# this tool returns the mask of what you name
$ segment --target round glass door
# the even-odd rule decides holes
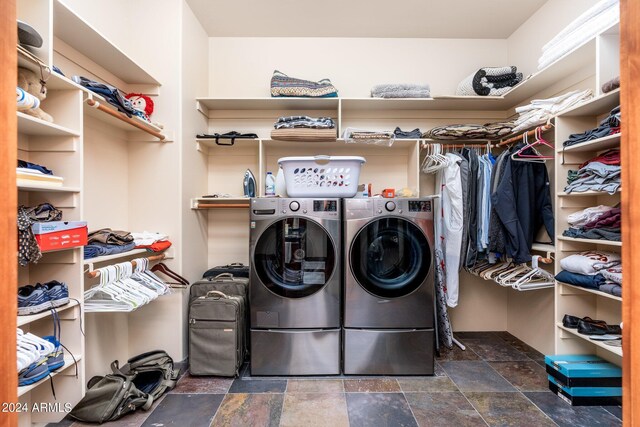
[[[334,245],[328,233],[317,223],[307,219],[294,217],[281,220],[269,226],[258,239],[255,249],[253,262],[257,273],[263,284],[274,293],[280,296],[290,298],[299,298],[311,295],[323,288],[333,273],[336,261],[336,253]]]
[[[415,224],[400,218],[383,218],[367,224],[357,235],[350,248],[350,260],[352,272],[359,284],[366,290],[373,295],[385,298],[396,298],[410,294],[420,286],[429,273],[431,262],[431,253],[428,241],[424,234]]]

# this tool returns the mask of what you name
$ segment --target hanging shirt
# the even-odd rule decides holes
[[[449,152],[446,156],[450,163],[443,171],[441,187],[442,191],[443,226],[444,234],[446,238],[444,242],[444,256],[446,268],[446,279],[447,305],[450,307],[456,307],[458,303],[459,285],[459,276],[458,272],[461,264],[461,255],[464,226],[464,211],[463,196],[460,165],[462,161],[461,157]]]

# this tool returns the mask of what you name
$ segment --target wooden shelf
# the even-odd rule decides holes
[[[216,144],[215,138],[196,138],[196,143],[202,147],[213,148],[223,150],[232,150],[235,148],[255,147],[257,149],[260,139],[239,138],[234,140],[234,145],[224,145],[224,143],[228,143],[231,141],[228,139],[220,139],[223,145]]]
[[[101,256],[87,259],[84,259],[83,264],[85,265],[89,265],[101,263],[108,262],[121,259],[129,258],[134,256],[143,254],[146,255],[151,255],[156,254],[150,252],[145,249],[134,249],[127,252],[117,254]]]
[[[256,110],[270,110],[274,111],[291,110],[338,110],[339,98],[308,98],[286,97],[245,98],[216,98],[204,97],[196,99],[198,108],[209,110],[237,110],[241,111]]]
[[[581,143],[567,147],[562,147],[557,149],[558,153],[569,152],[594,152],[607,150],[613,148],[617,148],[620,146],[621,134],[619,133],[592,140],[587,142]]]
[[[587,116],[594,116],[609,113],[612,109],[620,104],[620,88],[593,98],[580,104],[559,113],[558,116],[564,117]]]
[[[58,187],[42,184],[41,185],[34,183],[35,184],[23,185],[18,185],[17,187],[18,191],[23,191],[46,192],[55,192],[78,193],[81,191],[79,187],[72,187],[58,186]]]
[[[589,336],[583,335],[578,333],[576,329],[572,329],[564,327],[561,322],[557,322],[557,327],[571,334],[592,344],[596,346],[611,352],[619,356],[622,356],[622,347],[615,347],[605,344],[600,341],[590,340]]]
[[[84,104],[84,110],[86,114],[110,125],[126,131],[135,132],[144,132],[158,139],[162,142],[166,142],[166,136],[162,133],[162,129],[136,116],[129,117],[125,114],[119,111],[100,96],[92,92]]]
[[[22,316],[17,316],[17,326],[19,327],[51,316],[51,310],[47,310],[37,314]],[[55,309],[59,314],[65,311],[74,307],[78,306],[80,304],[74,300],[70,300],[69,303],[61,307]]]
[[[79,363],[82,358],[82,355],[75,355],[75,362],[65,349],[64,364],[62,367],[41,380],[33,384],[26,386],[18,387],[18,397],[28,393],[40,385],[44,383],[48,383],[52,377],[60,374],[66,370],[74,366],[76,362]]]
[[[607,192],[596,191],[574,192],[570,193],[562,192],[558,192],[557,195],[559,197],[581,197],[606,196],[610,196],[612,197],[617,195],[621,192],[619,188],[614,194],[610,194]]]
[[[18,127],[18,133],[23,134],[37,136],[62,136],[79,137],[80,133],[70,129],[26,114],[19,111],[17,111]]]
[[[250,205],[250,198],[241,197],[239,198],[197,198],[191,199],[191,209],[196,210],[227,209],[248,209]]]
[[[532,251],[544,252],[549,253],[554,253],[556,249],[555,245],[551,244],[537,243],[533,243],[532,247]]]
[[[338,139],[334,142],[310,142],[286,141],[267,139],[262,140],[265,148],[272,149],[284,149],[296,152],[307,150],[311,150],[322,151],[322,154],[330,154],[338,151],[342,154],[347,154],[347,152],[353,155],[380,154],[389,153],[395,151],[408,151],[414,148],[419,140],[413,139],[396,139],[392,146],[360,143],[346,143],[344,139]]]
[[[110,72],[128,84],[142,84],[160,86],[159,81],[153,77],[132,59],[117,47],[96,29],[84,20],[60,0],[54,0],[53,35],[98,65]]]
[[[569,242],[592,244],[611,246],[620,247],[622,246],[622,242],[613,241],[596,239],[582,239],[574,238],[563,236],[557,236],[557,240]]]
[[[562,282],[558,282],[558,286],[565,287],[572,289],[588,294],[596,295],[597,296],[615,300],[618,301],[622,301],[622,298],[614,295],[596,290],[589,289],[564,283]],[[561,292],[561,295],[568,295]]]
[[[47,66],[51,71],[49,78],[46,82],[47,91],[58,90],[78,90],[87,91],[87,90],[66,77],[59,74],[52,70],[51,66],[47,65]],[[39,64],[33,60],[27,57],[18,50],[18,66],[29,69],[35,72],[39,75],[41,70]]]

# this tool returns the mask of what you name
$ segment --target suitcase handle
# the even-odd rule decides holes
[[[229,298],[227,295],[220,291],[212,290],[214,291],[211,291],[207,292],[206,297],[217,296],[223,299],[227,299]]]
[[[227,265],[226,267],[245,267],[243,263],[235,262],[237,263],[232,263]]]
[[[217,275],[212,279],[228,278],[233,279],[234,277],[235,276],[231,273],[222,273]]]

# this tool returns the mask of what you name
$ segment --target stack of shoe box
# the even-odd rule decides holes
[[[545,357],[546,367],[550,390],[572,405],[580,406],[620,405],[622,400],[622,372],[621,368],[595,355],[556,355]]]

